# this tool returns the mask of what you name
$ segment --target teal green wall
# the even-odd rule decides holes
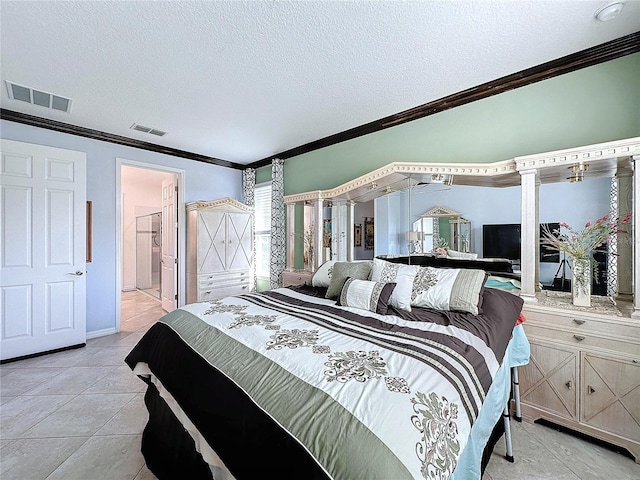
[[[332,188],[394,161],[484,163],[506,160],[517,156],[626,138],[640,135],[640,52],[520,88],[414,121],[285,160],[285,194],[291,194],[314,190]],[[270,166],[257,171],[259,177],[270,175]]]

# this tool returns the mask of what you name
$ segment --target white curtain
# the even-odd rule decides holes
[[[286,267],[286,240],[285,217],[284,190],[284,160],[275,158],[272,162],[272,201],[271,248],[270,281],[270,287],[273,289],[281,286],[281,276]]]

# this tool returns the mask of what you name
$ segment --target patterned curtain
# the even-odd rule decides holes
[[[284,189],[284,160],[275,158],[272,162],[272,207],[271,240],[270,287],[273,289],[281,286],[281,275],[286,267],[286,241],[285,218]]]
[[[254,168],[248,168],[242,171],[243,201],[245,205],[255,208],[255,194],[256,172]],[[252,273],[254,281],[253,290],[257,290],[257,277],[255,273],[256,268],[255,264],[256,260],[256,244],[255,237],[254,235],[252,249],[253,247],[252,258]],[[255,215],[254,218],[253,230],[255,233]]]
[[[255,207],[255,194],[256,174],[256,170],[252,168],[248,168],[242,171],[243,202],[247,206]]]

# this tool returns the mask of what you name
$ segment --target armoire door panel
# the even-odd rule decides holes
[[[252,217],[247,215],[230,213],[228,216],[228,236],[229,240],[228,251],[228,268],[232,270],[250,268],[253,248],[252,242],[253,236],[252,221]]]
[[[225,214],[220,212],[203,211],[199,213],[197,234],[198,236],[198,258],[199,270],[204,273],[209,272],[213,272],[225,269],[226,263],[226,239]]]

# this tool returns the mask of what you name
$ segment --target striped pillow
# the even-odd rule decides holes
[[[411,306],[431,308],[438,310],[463,311],[478,315],[482,297],[482,292],[486,276],[485,271],[474,269],[459,269],[424,267],[420,267],[414,279],[411,297]]]
[[[345,282],[340,295],[337,301],[337,305],[357,308],[370,311],[379,314],[386,315],[388,310],[390,297],[396,285],[395,283],[384,283],[348,278]]]

